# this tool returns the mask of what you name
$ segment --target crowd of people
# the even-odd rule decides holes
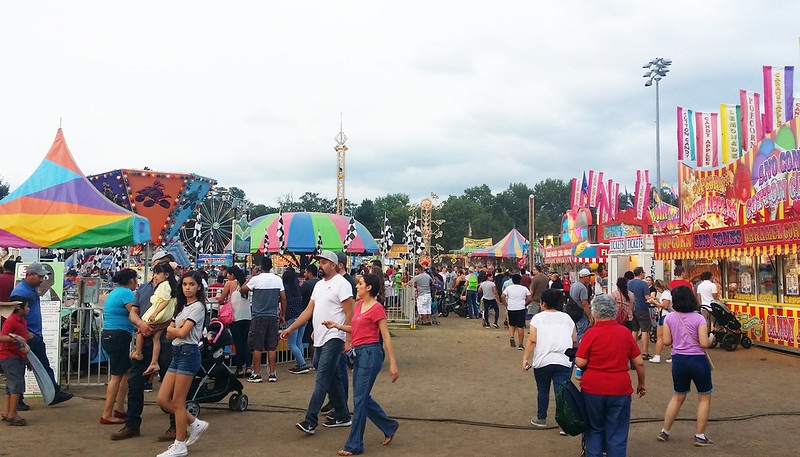
[[[304,419],[295,425],[303,433],[315,435],[322,413],[324,427],[351,427],[350,435],[338,455],[362,454],[367,417],[383,432],[383,445],[390,444],[399,426],[371,396],[371,389],[386,357],[392,383],[399,375],[385,311],[404,283],[413,286],[420,324],[431,325],[434,297],[447,291],[461,298],[467,308],[467,319],[478,319],[486,329],[508,328],[510,346],[523,351],[523,369],[532,369],[537,389],[537,407],[531,425],[546,428],[550,391],[572,376],[573,366],[581,370],[580,383],[586,403],[588,427],[583,436],[586,455],[626,455],[632,393],[646,395],[644,361],[660,364],[663,347],[670,347],[674,395],[667,406],[658,441],[669,441],[671,428],[693,382],[698,392],[696,446],[714,444],[705,434],[713,388],[710,363],[704,351],[714,340],[700,306],[718,298],[717,287],[704,272],[697,287],[683,278],[684,267],[676,266],[671,282],[646,277],[641,266],[616,279],[614,292],[609,294],[605,271],[578,270],[574,283],[536,265],[529,271],[492,271],[480,266],[455,268],[450,265],[429,269],[416,265],[413,277],[383,269],[379,262],[362,265],[355,275],[347,274],[345,253],[322,252],[302,270],[303,282],[291,266],[278,277],[268,256],[248,275],[238,265],[221,269],[211,282],[221,284],[218,300],[233,306],[234,373],[252,383],[262,382],[262,354],[266,352],[268,382],[277,382],[276,353],[279,339],[285,339],[296,363],[287,372],[295,374],[314,372],[315,384]],[[157,404],[169,414],[169,427],[157,440],[172,443],[160,456],[182,456],[210,425],[188,413],[184,407],[190,384],[200,366],[199,342],[207,322],[208,276],[199,271],[176,272],[171,255],[160,251],[152,258],[153,278],[140,285],[135,271],[123,268],[110,278],[115,284],[104,302],[102,344],[108,356],[110,377],[99,423],[124,426],[110,437],[117,441],[140,435],[145,388],[155,373],[160,379]],[[26,425],[18,411],[24,411],[24,359],[29,350],[42,361],[57,391],[51,406],[69,400],[71,395],[61,390],[49,366],[41,334],[40,284],[53,273],[38,262],[28,266],[24,280],[10,290],[6,283],[15,266],[7,260],[0,283],[0,300],[16,303],[0,331],[0,362],[7,378],[2,420],[10,425]],[[657,338],[654,354],[650,354],[651,307],[657,309]],[[637,387],[633,388],[628,370],[636,371]],[[348,378],[348,362],[353,370],[352,392]],[[348,409],[351,392],[354,409]]]

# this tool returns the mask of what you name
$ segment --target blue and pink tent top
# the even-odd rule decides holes
[[[469,257],[490,257],[513,258],[522,258],[526,256],[529,246],[528,242],[517,229],[512,229],[508,234],[497,243],[491,247],[485,248],[469,253]]]
[[[59,129],[52,146],[34,173],[20,186],[0,202],[0,245],[9,247],[50,248],[65,248],[126,246],[144,243],[150,240],[150,225],[148,220],[118,206],[107,199],[88,181],[76,163],[67,146],[61,129]]]
[[[345,250],[343,242],[349,229],[349,218],[335,214],[312,212],[287,212],[282,214],[283,229],[285,238],[283,244],[285,251],[299,254],[304,253],[313,253],[317,248],[321,237],[323,250],[342,251],[355,254],[372,253],[378,252],[379,248],[375,240],[367,229],[359,221],[354,221],[355,237]],[[251,229],[250,253],[265,252],[264,241],[265,230],[267,232],[269,244],[265,251],[273,253],[280,252],[281,246],[278,234],[281,214],[273,213],[250,221]]]

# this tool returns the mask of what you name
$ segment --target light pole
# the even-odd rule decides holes
[[[656,187],[659,199],[661,201],[661,172],[660,149],[660,118],[659,95],[659,81],[670,71],[667,67],[671,65],[672,61],[666,58],[657,57],[652,59],[642,67],[648,71],[642,76],[647,79],[645,86],[650,87],[655,80],[656,94],[656,182]]]

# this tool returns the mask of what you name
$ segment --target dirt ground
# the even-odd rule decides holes
[[[449,316],[438,326],[392,331],[400,372],[399,380],[392,385],[387,374],[380,375],[372,394],[390,415],[399,419],[401,426],[391,446],[380,446],[381,433],[369,422],[364,441],[368,455],[437,456],[483,455],[500,456],[525,455],[533,451],[541,455],[580,455],[580,438],[559,436],[554,420],[554,405],[551,400],[548,422],[554,426],[538,430],[528,423],[535,411],[535,385],[532,374],[520,369],[522,352],[510,347],[506,330],[481,328],[478,321]],[[719,456],[797,456],[795,434],[799,411],[794,380],[800,377],[800,357],[757,348],[727,352],[719,348],[711,351],[715,365],[711,420],[706,432],[717,444],[707,448],[693,448],[695,397],[688,397],[667,444],[655,440],[671,391],[670,365],[646,363],[648,395],[633,402],[628,454],[632,456],[688,455]],[[314,374],[294,375],[285,372],[289,366],[279,366],[279,382],[244,386],[252,407],[246,413],[233,413],[222,403],[201,405],[201,417],[210,422],[210,429],[190,451],[191,455],[225,456],[230,455],[335,455],[346,440],[349,428],[326,429],[319,427],[315,436],[306,436],[294,427],[303,417],[313,386]],[[154,439],[168,427],[167,417],[154,405],[155,393],[147,394],[141,437],[113,443],[109,438],[119,427],[99,425],[104,387],[72,387],[76,399],[49,409],[36,398],[28,399],[33,409],[23,414],[30,426],[0,428],[0,456],[69,456],[156,455],[167,447]]]

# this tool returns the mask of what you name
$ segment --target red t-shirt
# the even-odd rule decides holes
[[[18,315],[12,313],[4,322],[0,330],[0,334],[7,335],[13,333],[20,336],[24,339],[27,337],[28,333],[26,320]],[[4,342],[0,344],[0,359],[5,360],[9,358],[16,358],[25,359],[26,357],[21,351],[16,342]]]
[[[684,279],[676,279],[669,282],[668,285],[671,291],[677,287],[681,286],[685,286],[689,288],[690,290],[694,290],[692,284],[688,281]]]
[[[614,320],[608,321],[599,321],[585,332],[578,348],[576,356],[588,360],[588,364],[583,370],[581,381],[581,388],[584,392],[597,395],[632,395],[633,389],[629,372],[629,360],[638,356],[641,352],[632,336],[631,331]]]
[[[2,271],[0,274],[0,301],[9,302],[11,293],[14,288],[14,275],[12,272]]]
[[[378,343],[380,340],[380,329],[378,325],[379,320],[386,319],[386,311],[382,304],[378,303],[373,304],[366,312],[362,314],[361,310],[363,299],[355,305],[351,321],[352,347],[373,343]]]

